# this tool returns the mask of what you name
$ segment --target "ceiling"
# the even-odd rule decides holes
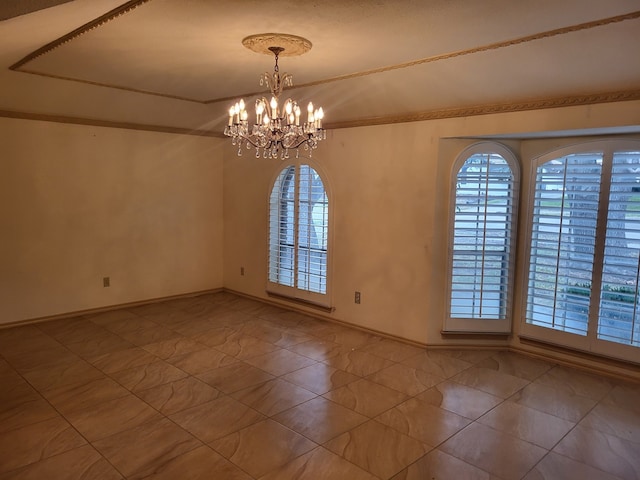
[[[131,0],[25,0],[0,2],[0,115],[218,135],[222,132],[232,100],[243,96],[246,102],[266,88],[259,85],[259,74],[273,70],[274,58],[245,49],[241,41],[250,34],[283,33],[306,37],[313,45],[304,56],[280,56],[280,71],[293,74],[294,87],[284,92],[304,104],[311,99],[325,109],[325,124],[328,128],[396,122],[558,106],[640,99],[640,3],[636,0],[550,0],[524,1],[502,0]]]

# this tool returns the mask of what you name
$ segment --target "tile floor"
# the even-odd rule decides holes
[[[512,353],[476,350],[425,350],[224,293],[220,293],[1,330],[0,342],[0,480],[17,479],[270,479],[390,479],[595,480],[640,478],[640,385],[595,376]]]

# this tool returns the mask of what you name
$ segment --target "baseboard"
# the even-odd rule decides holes
[[[0,330],[3,329],[34,324],[63,319],[84,315],[88,315],[145,305],[153,304],[176,299],[187,298],[208,294],[220,293],[225,289],[217,288],[187,293],[155,298],[144,300],[88,309],[68,312],[52,315],[39,317],[18,321],[4,323],[0,324]]]
[[[581,369],[586,372],[600,375],[604,375],[624,380],[637,382],[640,381],[640,364],[617,359],[602,355],[582,351],[520,336],[520,345],[511,346],[509,350],[532,357],[554,362],[560,365]]]
[[[446,349],[450,348],[463,349],[475,349],[480,348],[498,350],[505,350],[508,346],[503,342],[497,342],[494,344],[484,344],[480,347],[466,344],[457,345],[449,344],[431,344],[417,341],[385,332],[351,323],[343,320],[337,319],[321,313],[321,310],[309,306],[304,303],[296,304],[292,302],[278,301],[279,296],[264,298],[226,288],[225,292],[256,301],[303,314],[307,316],[368,333],[422,348],[436,348]],[[504,335],[499,337],[503,339]]]
[[[586,353],[578,353],[570,349],[565,349],[561,352],[549,345],[539,344],[539,350],[534,350],[521,346],[516,346],[503,342],[506,338],[505,334],[493,335],[453,335],[447,338],[463,340],[473,339],[494,340],[494,344],[471,345],[467,342],[458,344],[451,342],[444,344],[419,342],[336,319],[309,309],[305,309],[289,303],[280,302],[272,298],[266,299],[230,289],[224,289],[225,292],[306,315],[315,318],[382,337],[398,341],[409,345],[436,350],[458,349],[465,350],[478,350],[509,351],[534,358],[580,370],[586,373],[601,375],[626,381],[640,382],[640,368],[632,363],[607,358]]]

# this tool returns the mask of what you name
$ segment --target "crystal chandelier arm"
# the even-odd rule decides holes
[[[285,148],[290,149],[296,149],[300,147],[306,143],[312,146],[317,142],[312,133],[306,133],[308,134],[303,134],[296,137],[292,142],[293,143],[288,143],[284,144]]]
[[[292,74],[285,73],[281,75],[277,72],[270,74],[266,72],[262,74],[260,81],[260,85],[266,84],[273,96],[278,97],[280,96],[285,86],[293,86]]]
[[[261,148],[261,145],[258,144],[253,141],[251,136],[247,135],[248,136],[240,136],[240,140],[243,142],[247,142],[248,143],[255,148]]]
[[[263,73],[260,79],[260,85],[266,84],[274,97],[278,98],[281,94],[285,86],[293,86],[293,80],[292,75],[285,73],[280,76],[278,62],[279,55],[284,49],[280,47],[270,47],[269,50],[273,52],[275,56],[275,62],[274,71],[273,75],[268,72]]]

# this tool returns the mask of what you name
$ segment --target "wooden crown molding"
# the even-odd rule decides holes
[[[186,97],[156,92],[133,88],[98,82],[88,80],[84,80],[75,78],[41,72],[24,68],[16,70],[21,73],[26,73],[54,79],[69,81],[85,84],[119,90],[128,92],[154,96],[170,99],[178,100],[202,104],[206,104],[206,102]]]
[[[461,108],[428,111],[405,115],[377,117],[340,122],[330,123],[326,125],[327,130],[414,122],[494,114],[567,107],[640,100],[640,90],[610,92],[553,98],[541,99],[505,104],[495,104]],[[78,117],[0,110],[0,117],[104,127],[188,135],[204,136],[218,138],[227,138],[221,131],[213,130],[191,129],[154,125],[100,120]]]
[[[62,36],[29,54],[14,64],[10,66],[10,70],[17,70],[24,65],[29,62],[80,36],[85,33],[101,26],[116,18],[129,12],[143,4],[151,0],[131,0],[118,7]]]
[[[70,2],[71,0],[34,0],[18,2],[20,1],[5,1],[0,6],[0,21],[10,19],[55,6]]]
[[[219,138],[227,138],[220,132],[209,130],[180,128],[158,125],[141,124],[124,122],[119,122],[68,116],[55,115],[21,112],[5,110],[0,110],[0,117],[29,120],[80,125],[133,130],[166,133],[184,135],[189,135]]]
[[[351,128],[355,127],[412,122],[494,114],[567,107],[640,100],[640,89],[633,90],[558,97],[515,102],[502,104],[491,104],[451,109],[432,110],[405,115],[374,117],[326,124],[326,129]]]

